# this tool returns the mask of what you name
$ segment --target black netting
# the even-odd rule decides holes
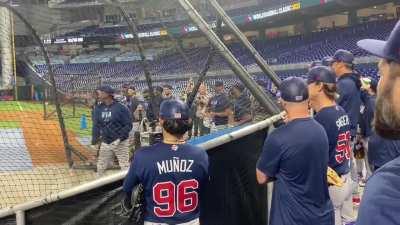
[[[267,129],[265,129],[208,151],[210,162],[210,182],[206,187],[201,198],[201,223],[207,225],[213,225],[228,224],[235,225],[266,224],[267,216],[267,190],[266,186],[261,186],[257,184],[255,174],[255,167],[262,145],[267,133]],[[28,211],[26,215],[27,224],[32,225],[76,224],[77,225],[116,225],[123,224],[126,220],[116,215],[121,198],[122,200],[121,185],[120,181],[93,190]]]

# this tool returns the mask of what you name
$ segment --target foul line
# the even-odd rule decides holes
[[[20,103],[17,101],[17,104],[20,110],[20,111],[24,111]]]

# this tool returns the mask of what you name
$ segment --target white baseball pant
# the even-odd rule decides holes
[[[343,179],[344,183],[342,187],[332,186],[329,187],[329,194],[334,207],[335,217],[335,225],[341,225],[345,223],[354,222],[355,220],[353,207],[352,196],[352,180],[349,173],[348,174],[342,175],[341,178]]]
[[[114,155],[116,156],[119,164],[122,170],[127,169],[128,169],[130,165],[129,160],[129,139],[122,141],[116,141],[112,143],[108,144],[105,143],[101,143],[97,164],[97,175],[98,177],[103,175],[108,167],[112,164],[114,159]]]

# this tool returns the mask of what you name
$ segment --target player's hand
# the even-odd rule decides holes
[[[100,149],[100,144],[93,144],[95,145],[90,145],[90,148],[97,151],[98,150]]]
[[[118,139],[113,142],[110,144],[116,146],[120,144],[120,139]]]

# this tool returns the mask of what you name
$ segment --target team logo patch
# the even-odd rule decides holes
[[[182,117],[181,113],[175,113],[174,116],[175,119],[181,119]]]
[[[179,147],[177,146],[179,145],[172,145],[171,148],[173,151],[177,151]]]
[[[295,100],[298,101],[302,101],[303,100],[303,96],[295,96]]]

